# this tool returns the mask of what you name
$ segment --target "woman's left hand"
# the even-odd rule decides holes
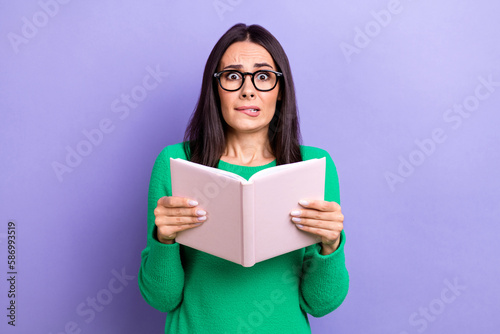
[[[292,217],[292,221],[299,229],[316,235],[321,236],[322,247],[321,254],[326,255],[330,254],[336,250],[340,243],[340,235],[343,228],[344,215],[341,212],[341,208],[338,203],[321,200],[302,200],[298,203],[306,209],[298,210],[293,210],[290,214]]]

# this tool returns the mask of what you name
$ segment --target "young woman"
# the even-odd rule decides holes
[[[301,145],[293,80],[287,56],[276,38],[261,26],[236,24],[223,35],[212,50],[205,67],[199,101],[186,130],[183,142],[165,147],[156,159],[151,176],[148,199],[148,226],[147,247],[143,250],[138,279],[140,290],[145,300],[156,309],[167,313],[165,333],[311,333],[307,314],[317,317],[324,316],[338,307],[348,294],[349,276],[345,265],[344,248],[345,242],[336,168],[329,154],[323,149]],[[311,159],[326,157],[325,200],[310,200],[300,203],[302,209],[290,211],[290,223],[305,231],[322,237],[319,243],[260,262],[251,267],[246,267],[176,243],[175,238],[178,232],[210,223],[210,213],[203,210],[193,198],[172,197],[169,157],[184,159],[236,173],[247,179],[256,172],[269,167]]]

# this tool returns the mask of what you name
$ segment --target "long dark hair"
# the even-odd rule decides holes
[[[270,145],[278,165],[302,161],[300,146],[301,139],[293,79],[288,59],[282,47],[276,38],[267,30],[259,25],[247,25],[240,23],[230,28],[218,41],[209,55],[204,71],[200,96],[195,109],[190,119],[184,135],[184,147],[188,160],[212,167],[216,167],[225,149],[226,144],[225,131],[227,125],[222,115],[217,83],[213,76],[223,55],[229,46],[236,42],[249,41],[260,45],[268,51],[277,65],[277,71],[284,73],[279,86],[281,97],[277,102],[275,114],[270,123],[268,134]]]

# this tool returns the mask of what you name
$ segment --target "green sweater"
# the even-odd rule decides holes
[[[138,282],[141,293],[146,302],[162,312],[167,312],[165,333],[184,334],[274,333],[311,333],[307,313],[315,317],[321,317],[331,312],[341,305],[348,292],[349,278],[344,255],[345,235],[342,231],[340,247],[330,255],[320,255],[321,247],[319,243],[260,262],[251,267],[245,267],[177,243],[164,244],[157,241],[154,211],[158,199],[164,196],[172,196],[169,157],[187,159],[181,142],[164,148],[157,158],[153,168],[149,186],[148,203],[148,222],[147,245],[141,254],[141,264],[138,275]],[[309,146],[300,146],[303,160],[326,157],[325,200],[340,203],[338,178],[335,165],[327,151]],[[217,167],[237,174],[248,180],[255,172],[276,165],[276,160],[265,165],[252,167],[235,165],[220,160]]]

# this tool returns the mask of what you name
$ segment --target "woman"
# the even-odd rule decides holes
[[[345,266],[343,218],[339,204],[338,181],[335,165],[327,151],[318,148],[301,145],[293,82],[289,62],[279,42],[265,29],[257,25],[237,24],[227,31],[216,44],[209,57],[204,72],[200,97],[185,134],[183,143],[167,146],[158,156],[152,171],[148,199],[148,230],[147,247],[143,250],[138,279],[141,292],[146,301],[160,311],[168,312],[165,333],[311,333],[307,313],[317,317],[324,316],[338,307],[343,301],[348,291],[349,277]],[[177,243],[175,239],[178,232],[205,224],[210,224],[210,213],[203,210],[194,199],[171,196],[169,157],[184,159],[237,173],[247,179],[257,171],[273,166],[326,156],[325,200],[310,200],[300,203],[304,209],[290,212],[291,221],[301,230],[321,236],[321,242],[256,264],[252,267],[245,267]]]

